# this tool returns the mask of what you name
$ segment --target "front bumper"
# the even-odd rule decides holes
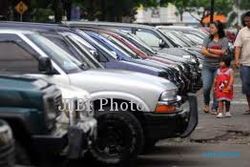
[[[70,127],[68,133],[68,153],[67,151],[68,158],[73,159],[79,158],[80,157],[88,150],[90,145],[96,140],[97,134],[97,121],[93,118],[87,118],[85,119],[80,121],[76,123],[76,125]]]
[[[167,138],[176,137],[185,137],[191,134],[193,130],[194,130],[198,123],[197,99],[195,94],[190,94],[189,92],[188,97],[188,104],[189,108],[185,108],[181,109],[176,113],[168,114],[146,113],[144,115],[144,119],[143,126],[145,134],[146,139],[154,140],[158,140]]]
[[[38,154],[47,154],[66,155],[69,159],[74,159],[78,158],[83,155],[81,154],[88,150],[89,146],[92,142],[92,141],[96,139],[97,125],[97,121],[93,118],[89,118],[84,120],[78,121],[75,125],[69,126],[65,125],[59,126],[61,128],[58,128],[54,131],[49,134],[43,135],[33,135],[32,138],[32,144]]]

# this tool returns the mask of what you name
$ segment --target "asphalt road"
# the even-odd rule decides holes
[[[187,143],[172,143],[160,142],[150,154],[144,155],[139,156],[135,163],[132,165],[125,165],[119,167],[250,167],[250,145],[232,144],[209,144]],[[78,161],[69,164],[68,167],[78,167],[82,166],[91,167],[103,167],[99,165],[91,165],[84,161]]]
[[[209,167],[250,167],[250,145],[241,145],[233,144],[235,145],[221,144],[194,144],[196,143],[188,144],[189,143],[181,144],[177,144],[179,145],[169,143],[167,144],[162,144],[156,147],[154,151],[147,155],[140,156],[136,164],[137,167],[204,167],[202,166]]]

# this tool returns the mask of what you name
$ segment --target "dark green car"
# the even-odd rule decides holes
[[[86,150],[89,144],[90,134],[81,129],[81,125],[86,124],[83,121],[77,122],[73,125],[71,124],[66,128],[61,128],[58,124],[58,119],[63,112],[58,109],[62,104],[62,93],[56,86],[43,80],[29,77],[19,76],[0,76],[0,118],[8,123],[12,129],[15,140],[16,152],[16,159],[19,164],[28,164],[42,160],[46,157],[54,155],[65,155],[71,158],[79,158],[82,154],[83,150]]]

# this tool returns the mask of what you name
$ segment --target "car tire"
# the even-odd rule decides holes
[[[32,164],[31,159],[27,151],[19,141],[15,141],[15,154],[16,164],[21,165],[25,165],[32,166]]]
[[[98,112],[96,117],[98,122],[98,126],[97,139],[95,143],[91,146],[90,153],[92,157],[93,157],[95,161],[103,165],[115,165],[126,164],[132,162],[140,153],[143,147],[144,142],[144,138],[142,128],[139,122],[135,116],[128,112],[123,111],[121,112]]]
[[[0,166],[15,166],[15,160],[14,143],[14,139],[12,133],[12,131],[10,127],[6,121],[0,120]]]

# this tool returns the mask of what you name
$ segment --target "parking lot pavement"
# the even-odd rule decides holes
[[[137,162],[136,166],[139,167],[197,167],[219,167],[217,166],[224,167],[231,167],[235,166],[240,167],[245,167],[249,166],[250,162],[249,156],[250,154],[250,146],[240,145],[236,144],[232,145],[226,144],[208,144],[186,143],[178,144],[166,143],[162,143],[156,147],[156,149],[152,153],[148,155],[140,156]]]
[[[250,144],[250,115],[243,115],[247,109],[247,102],[245,96],[241,92],[241,83],[238,72],[236,74],[236,78],[234,86],[234,98],[232,102],[231,108],[232,118],[227,118],[219,119],[214,116],[216,115],[207,114],[202,111],[203,105],[203,101],[202,91],[201,89],[197,94],[199,101],[198,100],[199,108],[199,121],[198,125],[195,130],[189,138],[192,142],[209,142],[213,143],[214,142],[231,143]]]

